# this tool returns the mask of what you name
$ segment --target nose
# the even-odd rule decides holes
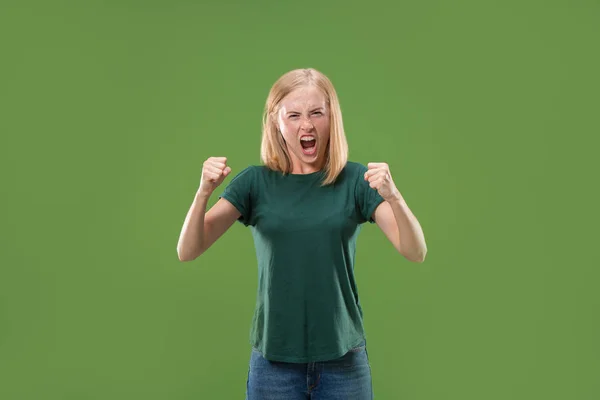
[[[310,120],[309,118],[304,118],[302,122],[301,127],[303,130],[308,131],[312,130],[314,127],[314,126]]]

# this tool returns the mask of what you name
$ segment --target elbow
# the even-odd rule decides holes
[[[201,253],[199,254],[193,254],[189,252],[182,251],[182,250],[178,248],[177,250],[178,260],[181,262],[189,262],[194,260],[199,257]]]
[[[422,263],[424,262],[426,257],[426,253],[422,253],[417,257],[412,260],[413,262],[418,263]]]
[[[179,261],[182,262],[188,262],[193,260],[193,258],[189,257],[184,257],[186,256],[179,255],[178,258]]]
[[[423,263],[425,260],[427,252],[427,249],[422,249],[420,250],[412,253],[400,252],[406,259],[412,262],[417,263]]]
[[[192,261],[192,258],[188,255],[184,253],[178,251],[177,253],[178,255],[178,260],[181,262],[185,262]]]
[[[419,252],[415,262],[419,263],[423,263],[425,260],[427,253],[427,248],[425,247],[423,247]]]
[[[188,262],[193,261],[203,254],[207,249],[202,242],[198,245],[194,246],[188,245],[184,245],[181,243],[177,243],[177,252],[178,258],[180,262]]]

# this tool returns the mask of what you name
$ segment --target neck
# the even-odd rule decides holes
[[[308,174],[317,172],[323,169],[325,165],[324,159],[317,162],[309,164],[308,163],[304,163],[300,160],[296,159],[292,157],[292,174]]]

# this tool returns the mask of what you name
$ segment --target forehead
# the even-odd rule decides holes
[[[288,95],[282,99],[281,106],[286,109],[295,108],[318,107],[324,107],[326,104],[326,97],[321,90],[313,86],[309,86],[307,87],[303,87],[296,89],[288,94]]]

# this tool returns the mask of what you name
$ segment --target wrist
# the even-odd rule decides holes
[[[400,192],[397,189],[393,191],[385,200],[390,203],[394,203],[403,204],[404,202],[404,200]]]
[[[211,197],[213,190],[209,190],[201,188],[199,188],[196,193],[194,197],[198,200],[209,201],[207,200]]]

